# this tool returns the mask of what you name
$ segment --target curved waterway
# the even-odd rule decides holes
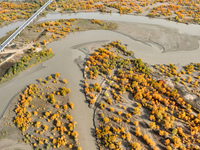
[[[125,15],[121,15],[118,13],[107,14],[103,13],[91,12],[85,13],[87,12],[84,12],[80,13],[71,13],[63,14],[59,13],[47,14],[46,17],[42,17],[36,22],[42,22],[51,20],[62,19],[78,18],[85,19],[94,19],[103,20],[114,21],[129,22],[146,24],[150,24],[163,26],[165,27],[177,29],[180,33],[185,33],[190,35],[199,36],[200,34],[200,25],[191,24],[187,25],[182,23],[177,23],[172,21],[168,21],[163,19],[151,19],[147,17],[143,16]],[[20,22],[13,23],[0,29],[0,38],[6,35],[6,33],[20,26],[23,22],[24,21],[18,21]]]
[[[144,16],[125,15],[122,15],[118,13],[114,13],[110,14],[102,13],[91,12],[85,13],[79,13],[63,14],[59,13],[51,14],[47,14],[47,16],[39,19],[37,22],[42,22],[51,20],[62,19],[76,18],[87,19],[92,19],[105,20],[112,21],[131,22],[136,23],[149,24],[160,25],[166,27],[178,29],[180,33],[187,33],[187,34],[199,36],[200,34],[200,25],[191,24],[187,25],[182,23],[178,23],[173,21],[168,21],[164,19],[154,19]]]
[[[0,93],[1,97],[0,102],[0,114],[2,115],[5,110],[14,96],[22,89],[29,84],[36,83],[36,79],[42,78],[44,79],[51,74],[58,72],[61,74],[62,78],[66,78],[68,81],[68,85],[72,92],[70,98],[73,102],[75,104],[75,108],[72,113],[73,117],[79,123],[76,129],[79,133],[79,140],[83,149],[89,150],[89,149],[93,150],[97,149],[95,142],[95,138],[90,134],[94,132],[93,121],[93,110],[88,108],[87,104],[85,101],[85,97],[82,86],[83,82],[83,75],[81,70],[77,64],[75,63],[75,59],[84,60],[85,56],[83,53],[78,51],[78,48],[73,48],[78,45],[82,45],[81,47],[90,42],[110,41],[118,39],[122,39],[124,43],[128,44],[128,50],[133,50],[136,57],[145,56],[141,58],[147,62],[152,64],[159,63],[170,63],[168,62],[176,63],[179,61],[178,58],[185,63],[185,61],[194,61],[193,57],[187,58],[190,54],[198,58],[200,55],[200,51],[186,52],[164,53],[160,53],[159,48],[152,44],[152,45],[145,44],[141,42],[138,42],[127,36],[122,34],[111,31],[105,30],[92,30],[78,33],[74,33],[69,35],[65,38],[48,44],[48,48],[52,48],[52,49],[55,54],[55,56],[41,64],[32,67],[21,73],[11,81],[0,86]],[[56,19],[78,18],[91,19],[95,19],[115,21],[123,21],[141,23],[162,25],[166,27],[175,28],[183,33],[195,35],[200,35],[200,30],[199,26],[195,25],[191,25],[177,24],[173,22],[168,22],[164,20],[159,19],[155,19],[151,20],[146,17],[126,15],[121,16],[118,14],[113,14],[101,15],[98,13],[79,13],[77,14],[63,14],[49,14],[45,17],[39,19],[38,22]],[[165,59],[166,56],[169,59]]]
[[[135,41],[129,37],[125,35],[111,31],[103,30],[90,30],[92,31],[77,32],[69,35],[65,38],[48,44],[48,48],[52,48],[52,49],[55,54],[55,56],[41,64],[37,65],[26,70],[21,73],[16,77],[9,82],[4,84],[0,86],[0,93],[1,97],[0,102],[0,114],[2,115],[5,110],[14,96],[22,89],[29,84],[36,83],[36,80],[40,78],[44,79],[51,74],[58,72],[61,74],[62,78],[67,78],[69,87],[73,93],[70,94],[70,98],[73,102],[75,104],[75,108],[72,112],[73,118],[79,123],[76,129],[79,133],[79,137],[81,145],[85,150],[89,149],[96,150],[95,139],[90,133],[94,132],[93,123],[93,110],[88,108],[88,106],[85,101],[85,97],[82,86],[83,82],[83,75],[81,70],[77,64],[75,63],[75,59],[84,60],[86,55],[81,51],[78,51],[80,47],[83,51],[85,46],[89,43],[98,43],[104,41],[102,44],[106,41],[110,41],[118,39],[123,39],[123,43],[128,44],[128,49],[133,50],[137,58],[141,54],[145,56],[143,60],[152,63],[158,63],[158,61],[162,61],[162,63],[168,63],[174,60],[177,61],[176,57],[183,57],[181,60],[185,61],[190,53],[188,52],[180,52],[184,54],[181,56],[179,52],[175,53],[159,53],[159,48],[153,45],[150,46],[141,42]],[[196,57],[200,56],[199,51],[194,54]],[[164,59],[166,55],[167,54],[170,59]],[[78,48],[77,45],[82,45]],[[187,61],[192,61],[192,57],[191,59]],[[186,56],[184,53],[187,53]]]
[[[41,64],[37,65],[26,70],[21,73],[16,77],[9,82],[4,84],[0,86],[0,93],[1,97],[0,102],[0,114],[3,114],[9,103],[16,94],[27,85],[36,83],[36,80],[40,78],[44,79],[48,76],[57,72],[61,74],[62,78],[66,78],[68,81],[68,85],[71,90],[70,99],[75,104],[75,108],[72,112],[73,119],[78,122],[76,129],[79,134],[79,140],[84,150],[93,150],[98,149],[95,144],[95,139],[92,134],[95,130],[93,126],[93,110],[88,108],[88,105],[86,101],[82,86],[83,86],[83,75],[81,70],[77,64],[75,63],[75,59],[84,60],[86,55],[81,51],[78,51],[80,47],[83,51],[85,46],[89,43],[104,43],[105,41],[116,40],[116,38],[121,39],[126,43],[134,46],[140,48],[147,48],[148,46],[140,42],[134,41],[130,38],[122,34],[110,31],[102,30],[92,30],[78,33],[78,32],[69,35],[65,38],[48,44],[48,48],[51,48],[55,54],[54,57],[46,61]]]

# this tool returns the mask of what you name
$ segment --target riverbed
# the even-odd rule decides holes
[[[149,18],[144,16],[125,15],[122,15],[118,13],[114,13],[110,14],[94,12],[82,12],[80,13],[65,13],[67,14],[56,13],[48,14],[44,17],[39,18],[36,22],[36,23],[41,22],[52,20],[63,19],[77,18],[86,19],[92,19],[105,20],[112,21],[131,22],[138,23],[149,24],[160,25],[165,27],[177,29],[180,33],[184,33],[195,36],[199,36],[200,34],[200,29],[199,25],[193,24],[186,25],[186,24],[174,22],[175,21],[169,21],[162,19]],[[24,21],[18,21],[20,22],[13,23],[0,29],[0,34],[1,32],[0,38],[6,35],[6,32],[8,32],[20,26],[23,22]]]

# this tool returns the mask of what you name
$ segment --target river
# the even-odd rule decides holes
[[[85,58],[84,54],[73,48],[80,44],[80,45],[84,45],[84,43],[93,42],[105,41],[106,40],[111,41],[109,40],[123,39],[123,42],[129,45],[128,48],[133,49],[136,56],[144,55],[144,60],[148,60],[147,62],[152,61],[149,63],[157,63],[157,61],[165,61],[178,60],[175,58],[179,57],[183,61],[187,60],[187,55],[192,54],[196,57],[200,56],[199,52],[194,51],[194,53],[188,52],[166,53],[160,54],[159,48],[154,45],[147,45],[140,42],[135,41],[129,37],[125,35],[111,31],[103,30],[93,30],[77,33],[71,34],[64,38],[58,41],[53,42],[48,45],[49,49],[51,47],[56,56],[48,60],[43,63],[30,68],[20,74],[9,82],[6,83],[0,86],[0,93],[1,97],[0,102],[0,114],[2,114],[9,104],[9,103],[16,94],[28,84],[36,83],[36,80],[40,78],[44,79],[51,74],[58,72],[61,74],[62,78],[66,78],[68,80],[68,84],[72,91],[70,99],[72,100],[75,105],[75,108],[72,113],[74,120],[78,122],[76,129],[79,133],[79,138],[81,145],[85,150],[89,149],[96,150],[95,139],[91,134],[94,130],[92,119],[93,119],[93,110],[88,108],[87,104],[85,101],[85,97],[82,86],[83,82],[83,75],[79,67],[74,63],[74,59],[81,57],[82,61]],[[192,25],[178,24],[174,22],[169,22],[165,20],[157,19],[149,19],[146,17],[126,15],[121,16],[118,14],[108,14],[100,15],[100,13],[80,13],[76,14],[49,14],[45,17],[40,18],[38,22],[50,20],[55,19],[79,18],[90,19],[100,19],[114,21],[133,22],[140,23],[161,25],[166,27],[178,29],[182,33],[191,34],[195,36],[200,35],[200,28],[196,25]],[[18,23],[10,25],[17,27]],[[164,59],[166,56],[172,60]],[[193,61],[192,57],[189,61]],[[0,33],[3,31],[0,29]],[[184,57],[180,55],[182,53]]]
[[[87,19],[95,19],[102,20],[115,21],[130,22],[147,24],[151,24],[163,26],[165,27],[177,29],[180,33],[183,33],[195,36],[199,36],[200,34],[200,25],[192,24],[187,25],[182,23],[178,23],[173,21],[169,21],[162,19],[158,19],[154,18],[154,19],[143,16],[126,15],[122,15],[118,13],[114,13],[110,14],[93,12],[83,12],[81,13],[76,13],[66,14],[56,13],[48,14],[44,17],[42,17],[36,21],[38,22],[42,22],[51,20],[62,19],[76,18]],[[18,21],[20,22],[13,23],[0,29],[0,38],[6,35],[6,33],[20,26],[23,22],[24,21]]]
[[[26,21],[17,21],[19,22],[15,22],[8,25],[6,25],[0,28],[0,38],[6,36],[7,32],[8,32],[15,29],[25,22]]]
[[[95,143],[95,139],[90,133],[94,132],[93,121],[93,109],[88,108],[88,104],[85,100],[85,96],[83,92],[83,76],[82,72],[78,66],[73,62],[77,58],[84,60],[85,56],[81,51],[78,51],[78,45],[86,45],[83,43],[94,42],[92,43],[104,41],[116,40],[116,37],[124,40],[125,43],[132,44],[136,46],[143,47],[148,47],[148,46],[136,41],[132,41],[132,39],[124,35],[110,31],[102,30],[93,30],[89,31],[86,31],[78,33],[78,32],[69,35],[65,38],[48,44],[48,48],[52,48],[53,52],[56,53],[54,57],[46,61],[41,64],[37,65],[26,70],[21,73],[16,77],[10,81],[0,86],[0,93],[1,97],[0,102],[1,103],[0,108],[0,116],[9,104],[9,103],[16,94],[27,85],[37,83],[36,80],[40,78],[44,79],[48,76],[57,72],[61,73],[61,77],[68,80],[68,86],[71,90],[70,99],[75,105],[75,109],[71,112],[74,119],[78,124],[76,128],[79,134],[79,139],[82,146],[84,150],[88,150],[89,149],[93,150],[97,149]]]

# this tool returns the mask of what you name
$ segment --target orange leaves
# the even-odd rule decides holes
[[[173,137],[172,138],[172,139],[174,143],[174,145],[173,146],[177,148],[181,145],[182,145],[182,143],[181,139],[175,136]]]
[[[113,121],[118,122],[116,123],[122,122],[122,119],[115,117],[113,117]]]
[[[55,105],[54,107],[58,109],[59,107],[59,105]]]
[[[66,33],[64,32],[60,33],[64,36],[66,36]]]
[[[56,39],[55,34],[51,34],[53,35],[51,37],[55,39],[55,37]]]
[[[68,114],[70,110],[67,111],[68,105],[72,109],[74,108],[74,104],[67,100],[61,95],[56,95],[56,93],[63,89],[68,93],[71,91],[64,86],[67,81],[63,80],[58,80],[55,86],[49,86],[48,83],[53,84],[54,78],[53,80],[52,76],[48,77],[49,82],[46,84],[43,84],[42,79],[40,79],[41,83],[29,85],[24,91],[23,94],[19,95],[19,104],[14,109],[17,115],[14,119],[14,123],[20,128],[20,130],[24,132],[23,135],[26,135],[26,138],[29,138],[29,140],[25,140],[26,143],[31,142],[31,143],[37,141],[38,143],[33,145],[42,148],[44,145],[44,143],[48,143],[46,149],[50,148],[51,144],[54,147],[60,147],[65,145],[70,144],[75,148],[76,144],[71,144],[73,142],[67,140],[72,137],[69,136],[73,136],[77,142],[78,134],[74,129],[76,122],[72,122],[74,118]],[[43,133],[47,131],[54,136],[50,137]],[[52,105],[49,101],[55,103],[55,98],[58,99],[55,105]],[[31,104],[34,101],[34,107],[25,107],[28,106],[32,106]],[[59,77],[60,75],[57,73],[55,76]],[[32,116],[32,113],[39,116]],[[37,130],[33,130],[32,128],[38,128]],[[43,99],[38,98],[42,95]],[[66,133],[67,129],[70,132]],[[44,111],[45,109],[51,111]],[[58,86],[63,86],[62,88]],[[64,103],[68,103],[64,105]]]
[[[134,121],[134,125],[137,126],[139,125],[139,122],[138,121]]]
[[[68,104],[72,110],[73,108],[74,110],[74,105],[72,102],[68,103]]]
[[[106,102],[111,105],[112,105],[112,100],[109,98],[107,98]]]
[[[56,114],[51,115],[50,119],[53,120],[54,120],[59,117],[59,114],[56,113]]]
[[[57,142],[56,138],[55,140],[54,138],[52,141],[53,144],[56,144]]]
[[[137,92],[134,97],[134,99],[139,101],[139,99],[140,101],[143,97],[141,92]]]
[[[43,128],[46,132],[48,130],[48,126],[47,125],[43,125]]]
[[[58,120],[56,122],[56,127],[60,127],[61,126],[61,122],[62,121]]]
[[[48,94],[48,98],[50,98],[50,101],[53,105],[56,101],[56,99],[54,98],[54,94],[50,94],[49,96]]]
[[[152,141],[146,133],[145,135],[144,133],[143,138],[150,147],[154,147],[155,146],[155,142]]]
[[[126,116],[127,119],[131,118],[131,113],[127,113]]]
[[[121,115],[123,112],[122,111],[118,111],[118,115]]]
[[[14,110],[16,113],[20,111],[21,108],[18,104],[16,109],[15,107],[15,110]]]
[[[95,59],[91,56],[89,56],[90,63],[91,62],[95,61],[93,60]]]
[[[156,93],[155,92],[152,96],[152,98],[156,99],[157,100],[161,101],[162,98],[160,94]]]
[[[94,94],[90,94],[90,98],[94,99],[95,97],[95,95]]]
[[[26,17],[31,15],[39,6],[38,4],[34,4],[22,2],[23,3],[9,2],[1,2],[0,5],[1,11],[0,9],[0,14],[2,14],[4,15],[1,15],[0,20],[0,21],[5,20],[3,21],[8,20],[13,20],[26,18]]]
[[[90,104],[93,104],[97,101],[95,99],[91,99],[90,102]]]
[[[51,112],[50,114],[50,111],[46,112],[45,111],[45,116],[48,116],[46,117],[50,116]]]
[[[136,127],[135,130],[135,135],[138,136],[142,136],[142,134],[140,128],[141,127]]]
[[[102,110],[106,108],[107,106],[107,105],[101,102],[100,103],[99,105]]]
[[[60,75],[59,73],[55,73],[54,76],[55,80],[56,79],[61,76]]]
[[[129,144],[131,145],[130,146],[135,149],[140,150],[143,148],[140,146],[140,143],[134,142]]]
[[[38,143],[39,145],[43,145],[44,144],[43,141],[39,141]]]
[[[65,110],[67,110],[68,106],[66,105],[64,105],[63,108]]]
[[[90,89],[89,91],[89,88],[85,88],[85,92],[86,94],[89,93]]]
[[[42,42],[43,45],[46,45],[46,41],[44,39]]]
[[[103,121],[105,124],[109,122],[109,118],[105,117],[104,119],[103,117]]]
[[[74,120],[73,119],[73,117],[67,114],[66,116],[66,120],[67,119],[70,121]]]
[[[150,122],[148,125],[149,128],[152,129],[159,129],[159,128],[158,124],[157,126],[155,122]]]
[[[17,127],[21,128],[23,132],[24,131],[28,128],[28,127],[31,121],[31,118],[26,117],[23,115],[19,116],[16,116],[14,120],[14,123],[16,123]]]
[[[38,112],[37,111],[33,111],[33,115],[38,115]]]
[[[59,126],[61,127],[57,130],[60,131],[61,135],[63,135],[65,131],[67,131],[66,127],[64,126]]]
[[[199,129],[197,128],[199,127],[194,126],[196,127],[192,127],[190,128],[191,132],[191,135],[198,134]]]
[[[74,139],[77,139],[79,134],[78,133],[77,131],[73,131],[71,134],[72,137],[73,135]]]
[[[113,112],[114,112],[114,108],[110,107],[110,111]]]
[[[64,95],[71,93],[71,90],[68,88],[62,87],[61,91],[60,92],[62,96],[66,96]]]
[[[29,106],[29,102],[26,100],[22,100],[21,103],[22,107],[28,107]]]
[[[99,20],[94,19],[93,18],[92,23],[96,24],[95,23],[100,25],[104,24]]]
[[[45,23],[42,23],[41,26],[44,27],[46,26]]]
[[[70,22],[66,21],[65,24],[68,26],[70,26]]]
[[[165,144],[167,147],[170,143],[170,140],[168,139],[165,140]]]
[[[37,128],[39,128],[41,125],[42,124],[38,121],[37,121],[34,126]]]

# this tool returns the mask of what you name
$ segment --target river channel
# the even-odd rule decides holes
[[[141,55],[143,60],[152,64],[157,63],[167,63],[172,61],[176,62],[181,61],[185,62],[186,59],[189,62],[195,60],[193,59],[199,60],[200,53],[200,49],[190,52],[161,53],[158,47],[154,45],[148,45],[141,42],[136,41],[125,35],[111,31],[103,30],[92,30],[78,33],[71,34],[65,38],[55,42],[50,43],[47,48],[51,47],[56,56],[47,61],[43,63],[30,68],[20,74],[9,82],[4,84],[0,86],[0,93],[1,97],[0,102],[1,103],[0,110],[0,115],[2,115],[5,110],[14,96],[22,89],[27,85],[32,83],[36,83],[36,80],[40,78],[44,79],[51,74],[58,72],[61,74],[62,78],[66,78],[68,80],[68,84],[72,92],[70,98],[73,102],[75,104],[75,108],[72,113],[73,117],[79,123],[76,129],[79,133],[79,140],[83,149],[89,149],[93,150],[97,149],[95,143],[95,139],[91,134],[94,130],[92,119],[93,119],[93,110],[88,108],[87,104],[85,101],[85,96],[82,90],[81,84],[83,83],[83,75],[80,69],[74,61],[77,58],[84,60],[84,54],[78,51],[78,48],[72,48],[82,44],[84,48],[84,43],[93,42],[93,43],[107,40],[107,41],[119,39],[123,39],[123,42],[129,45],[128,48],[134,51],[135,55],[138,59]],[[175,29],[182,33],[195,36],[200,36],[200,26],[191,24],[191,25],[182,24],[164,20],[160,19],[150,19],[146,17],[139,16],[125,15],[120,16],[120,15],[116,13],[110,14],[90,13],[64,14],[61,14],[49,14],[45,17],[38,19],[37,22],[41,22],[50,20],[61,19],[75,18],[90,19],[94,19],[114,21],[130,22],[157,25]],[[5,30],[6,27],[1,28],[0,31],[1,35],[5,34],[9,29],[13,29],[19,26],[19,21],[8,26],[6,32]]]
[[[70,13],[65,14],[57,13],[48,14],[44,17],[42,17],[35,22],[42,22],[51,20],[62,19],[78,18],[85,19],[90,19],[107,20],[112,21],[131,22],[137,23],[150,24],[163,26],[165,27],[177,29],[180,33],[183,33],[195,36],[199,36],[200,34],[200,26],[195,24],[191,24],[187,25],[182,23],[178,23],[173,21],[169,21],[162,19],[153,19],[143,16],[125,15],[121,15],[118,13],[107,14],[105,13],[90,12],[86,13],[87,12],[84,12],[80,13],[74,13],[68,14]],[[6,35],[6,33],[20,26],[23,22],[24,21],[18,21],[20,22],[13,23],[7,26],[0,28],[0,38]]]

